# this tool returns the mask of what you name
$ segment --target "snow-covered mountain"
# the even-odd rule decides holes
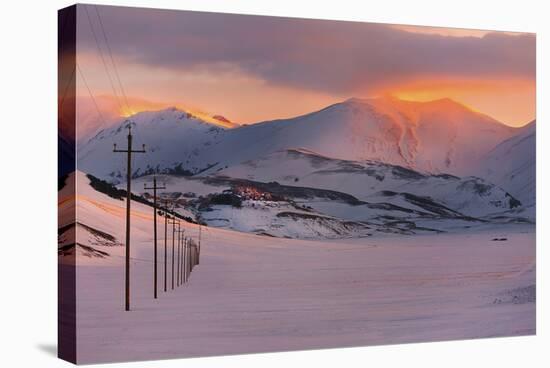
[[[129,124],[135,125],[135,143],[146,143],[149,148],[149,153],[135,155],[134,174],[149,172],[212,173],[217,170],[278,151],[291,148],[306,149],[331,158],[356,161],[372,160],[406,167],[425,172],[436,173],[470,174],[480,158],[486,154],[488,147],[492,147],[515,134],[516,129],[508,127],[485,115],[473,111],[449,99],[426,102],[411,102],[388,97],[375,99],[351,99],[335,104],[316,112],[289,119],[269,121],[230,129],[223,128],[176,109],[140,113],[122,121],[114,128],[102,131],[79,148],[78,157],[79,169],[113,181],[125,165],[111,153],[113,143],[125,145],[127,132],[123,127]]]
[[[219,143],[226,129],[215,124],[201,119],[187,112],[174,108],[169,108],[164,110],[151,112],[142,112],[123,120],[112,128],[99,131],[94,137],[79,145],[77,159],[79,169],[86,172],[113,182],[118,182],[122,177],[125,170],[125,157],[119,153],[113,153],[113,145],[117,144],[118,149],[126,149],[128,131],[126,127],[131,126],[133,135],[133,149],[142,149],[142,144],[146,144],[146,154],[140,153],[134,154],[133,174],[137,176],[155,172],[171,173],[179,175],[195,174],[207,168],[217,161],[209,161],[208,148]]]
[[[316,188],[339,191],[352,195],[363,201],[387,202],[398,201],[394,204],[402,205],[400,196],[390,196],[387,192],[412,194],[418,196],[428,197],[443,205],[470,216],[480,216],[517,207],[521,204],[508,193],[498,186],[477,177],[459,177],[447,174],[435,174],[423,173],[399,166],[369,160],[361,161],[340,160],[327,157],[308,151],[291,149],[273,153],[261,158],[250,160],[217,172],[217,176],[223,176],[265,182],[277,182],[281,184]]]
[[[250,140],[257,148],[255,157],[276,150],[292,147],[301,147],[329,157],[356,161],[369,160],[379,161],[434,173],[445,172],[464,175],[471,167],[473,162],[486,152],[486,147],[491,146],[510,136],[514,130],[485,115],[473,111],[449,99],[445,99],[429,102],[411,102],[388,97],[368,100],[352,99],[333,105],[314,113],[291,119],[267,122],[247,127],[248,135],[264,138],[268,138],[266,142]]]
[[[327,158],[309,153],[291,150],[274,154],[269,157],[244,163],[243,172],[232,167],[213,175],[197,175],[190,177],[178,177],[171,175],[156,176],[168,188],[159,195],[177,204],[176,210],[181,213],[212,226],[265,235],[296,238],[327,238],[360,237],[386,233],[417,234],[426,232],[459,231],[468,228],[532,222],[517,200],[497,186],[475,177],[460,178],[452,175],[428,175],[397,166],[368,161],[362,163]],[[144,184],[151,182],[151,176],[146,176],[135,179],[135,189],[141,193]]]
[[[481,159],[478,175],[498,184],[507,191],[511,193],[519,199],[526,205],[531,205],[535,203],[536,176],[536,120],[523,127],[513,136],[498,144],[483,157]]]
[[[124,181],[125,156],[112,152],[114,142],[121,148],[126,148],[127,126],[132,126],[135,149],[146,143],[148,152],[135,154],[133,160],[133,174],[137,179],[134,188],[139,191],[152,173],[161,174],[169,189],[167,195],[181,202],[186,215],[200,219],[211,225],[231,228],[237,230],[286,237],[331,237],[362,236],[382,232],[416,233],[423,231],[444,231],[486,222],[533,222],[534,213],[530,204],[534,203],[534,123],[524,128],[511,128],[448,99],[426,102],[411,102],[390,98],[365,100],[351,99],[313,113],[290,119],[269,121],[251,125],[228,128],[175,108],[154,112],[143,112],[121,121],[115,127],[101,131],[78,149],[78,169],[117,184]],[[242,206],[235,208],[233,201],[242,202]]]

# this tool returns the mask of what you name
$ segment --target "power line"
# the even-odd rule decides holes
[[[100,110],[97,102],[96,99],[91,91],[83,72],[82,71],[78,63],[75,63],[76,67],[87,90],[92,100],[94,106],[97,112],[100,119],[100,123],[99,131],[106,128],[107,125],[106,120]],[[89,151],[89,152],[85,154],[81,157],[79,157],[79,160],[83,160],[93,151]]]
[[[129,114],[132,110],[128,101],[127,95],[126,93],[116,65],[115,59],[113,55],[104,25],[100,14],[97,6],[95,4],[94,6],[96,13],[106,46],[113,68],[116,79],[119,85],[119,87]],[[137,124],[134,124],[135,128],[135,133],[139,141],[144,142],[139,132]],[[118,100],[118,95],[117,100],[121,106],[123,105]]]
[[[108,69],[107,64],[103,55],[103,51],[102,50],[98,39],[90,16],[86,5],[83,5],[84,8],[86,13],[87,17],[92,33],[94,39],[102,62],[106,72],[108,78],[112,89],[118,104],[122,110],[123,106],[120,101],[118,94],[115,87],[110,73]]]
[[[103,116],[103,115],[100,110],[96,100],[90,89],[85,77],[81,69],[80,68],[78,63],[76,63],[76,68],[77,68],[86,88],[90,96],[97,111],[99,116],[102,123],[102,127],[106,125],[106,121]]]
[[[72,82],[75,76],[76,72],[76,64],[75,62],[75,67],[72,68],[71,74],[63,93],[62,98],[59,105],[59,110],[61,110],[65,101],[69,88],[70,87],[72,86]]]
[[[127,96],[123,87],[117,67],[110,47],[102,20],[97,6],[95,4],[94,6],[99,22],[105,42],[113,67],[117,80],[125,102],[128,109],[130,112],[130,105],[128,102]]]

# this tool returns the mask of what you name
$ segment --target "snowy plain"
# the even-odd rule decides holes
[[[152,209],[137,203],[132,208],[132,312],[123,312],[123,246],[97,246],[110,254],[107,258],[90,257],[83,252],[77,253],[77,295],[78,361],[84,363],[292,350],[506,336],[535,334],[535,230],[533,224],[495,225],[460,233],[405,236],[384,236],[368,238],[315,241],[269,237],[218,228],[203,227],[201,263],[194,269],[188,284],[159,295],[157,301],[152,298]],[[124,201],[111,198],[91,188],[85,175],[80,172],[77,176],[79,222],[98,230],[108,232],[122,241]],[[186,234],[197,237],[198,225],[185,223]]]

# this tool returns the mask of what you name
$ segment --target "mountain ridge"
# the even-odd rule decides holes
[[[477,175],[484,177],[491,181],[496,182],[506,190],[515,194],[525,205],[534,205],[536,194],[536,119],[532,122],[520,128],[516,134],[493,147],[480,161],[477,170]]]
[[[386,98],[364,99],[353,98],[298,117],[260,122],[256,124],[231,128],[218,127],[178,108],[170,108],[155,112],[142,112],[120,122],[117,126],[102,131],[79,147],[78,163],[83,170],[103,178],[118,176],[116,170],[124,170],[123,166],[115,170],[105,167],[113,162],[111,148],[113,143],[123,144],[126,140],[125,125],[136,125],[135,144],[145,143],[149,150],[147,155],[136,155],[134,167],[137,172],[165,172],[179,168],[179,172],[191,175],[207,170],[211,172],[283,149],[299,147],[332,158],[357,161],[373,160],[410,168],[423,172],[471,175],[478,160],[486,154],[488,149],[515,135],[517,128],[509,127],[485,115],[476,112],[450,99],[442,99],[426,102],[418,102]]]

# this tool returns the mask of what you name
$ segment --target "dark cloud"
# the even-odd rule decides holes
[[[199,67],[221,68],[234,67],[272,83],[332,92],[351,92],[426,76],[478,78],[522,77],[535,79],[535,38],[533,34],[513,35],[502,33],[490,33],[482,37],[446,37],[441,35],[412,33],[381,24],[252,16],[100,6],[98,9],[115,57],[154,67],[182,70]],[[79,50],[98,52],[83,5],[79,5]],[[101,43],[103,40],[95,8],[88,4],[87,8]]]

